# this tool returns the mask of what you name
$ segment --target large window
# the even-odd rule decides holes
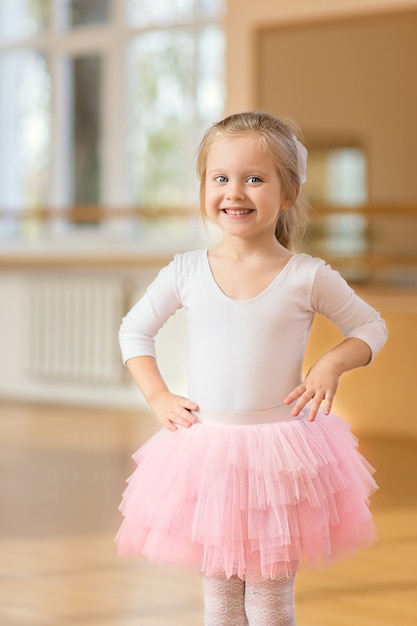
[[[222,115],[223,101],[224,41],[222,27],[224,4],[221,0],[34,0],[0,0],[0,209],[11,211],[34,211],[46,207],[57,209],[75,205],[170,207],[190,206],[196,203],[195,151],[203,130]]]

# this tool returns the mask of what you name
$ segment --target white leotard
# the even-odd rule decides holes
[[[248,300],[234,300],[223,293],[212,275],[206,250],[196,250],[177,255],[169,265],[162,269],[143,297],[124,318],[120,330],[120,340],[124,362],[133,357],[146,355],[155,356],[154,337],[170,316],[181,307],[185,307],[187,315],[189,379],[188,397],[207,411],[258,411],[281,405],[287,394],[301,382],[302,363],[308,336],[315,313],[322,313],[337,325],[345,337],[358,337],[369,344],[373,357],[386,341],[385,324],[376,311],[354,293],[342,277],[322,260],[303,254],[294,254],[283,269],[262,293]]]

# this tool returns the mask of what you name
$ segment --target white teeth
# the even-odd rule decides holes
[[[239,215],[248,214],[252,212],[252,210],[250,209],[235,210],[229,209],[224,209],[224,210],[227,214],[234,215]]]

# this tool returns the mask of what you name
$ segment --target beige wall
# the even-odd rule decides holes
[[[299,2],[261,0],[256,3],[230,0],[227,23],[228,49],[227,58],[228,112],[252,108],[260,108],[292,117],[300,124],[308,144],[313,145],[353,143],[364,148],[368,157],[368,183],[369,201],[377,203],[415,203],[417,199],[417,178],[415,174],[415,147],[417,143],[417,81],[415,77],[415,64],[417,57],[417,0],[406,2],[388,2],[341,0],[337,3],[314,0]]]
[[[417,81],[415,77],[417,54],[417,10],[404,13],[340,20],[329,20],[301,25],[260,30],[258,37],[258,106],[262,109],[287,115],[294,118],[301,126],[308,147],[332,145],[358,145],[364,149],[368,160],[368,196],[371,203],[398,203],[417,202],[417,179],[415,172],[417,133]]]
[[[261,27],[313,21],[325,18],[366,15],[388,11],[397,11],[409,8],[417,8],[417,0],[296,0],[256,0],[228,0],[228,10],[226,20],[226,34],[228,42],[226,65],[227,73],[227,98],[226,109],[228,113],[254,108],[257,104],[256,85],[257,72],[256,55],[256,32]]]

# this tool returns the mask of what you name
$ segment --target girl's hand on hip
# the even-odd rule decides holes
[[[296,417],[309,401],[311,405],[308,420],[313,421],[322,402],[324,402],[324,413],[329,415],[337,388],[340,376],[345,372],[365,365],[370,362],[372,355],[371,347],[363,340],[353,337],[348,337],[326,353],[311,367],[302,384],[298,386],[285,398],[284,403],[289,404],[297,400],[291,414]]]
[[[331,363],[329,359],[322,358],[311,367],[303,382],[292,391],[284,400],[285,405],[297,401],[292,411],[294,417],[298,416],[307,403],[311,403],[308,417],[309,421],[314,421],[321,405],[324,401],[324,412],[327,416],[330,413],[333,401],[337,388],[340,375],[336,370],[335,366]]]
[[[177,431],[177,426],[181,426],[188,428],[197,422],[197,418],[190,412],[198,410],[198,406],[187,398],[173,394],[166,390],[163,390],[154,395],[149,402],[151,408],[160,423],[170,431]]]

